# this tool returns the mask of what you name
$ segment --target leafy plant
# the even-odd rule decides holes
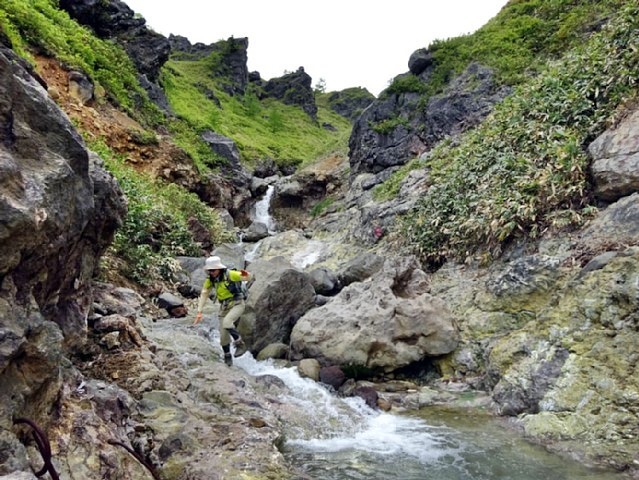
[[[425,167],[424,163],[417,159],[413,159],[393,173],[390,178],[381,184],[374,187],[373,192],[373,197],[377,202],[390,200],[394,198],[398,195],[403,181],[410,171]]]
[[[199,200],[197,196],[178,185],[164,183],[137,172],[126,165],[121,157],[113,153],[103,140],[90,142],[90,147],[104,159],[106,167],[114,174],[127,199],[128,212],[123,225],[116,233],[111,253],[123,260],[123,275],[141,284],[148,284],[158,279],[172,280],[173,258],[179,255],[201,256],[202,252],[201,246],[195,241],[189,227],[189,219],[193,218],[208,229],[215,244],[233,240],[233,234],[225,229],[217,213]]]
[[[404,118],[400,117],[395,117],[393,118],[388,118],[376,123],[371,123],[371,128],[376,132],[383,135],[387,135],[393,132],[397,127],[402,126],[408,126],[408,120]]]
[[[321,215],[325,211],[334,203],[334,199],[330,198],[331,197],[326,197],[317,203],[311,208],[310,212],[310,216],[314,218]]]
[[[542,69],[548,60],[556,59],[566,51],[580,44],[610,16],[627,4],[629,0],[606,0],[595,2],[588,0],[564,0],[558,1],[536,0],[519,0],[509,2],[496,16],[472,34],[434,41],[428,47],[433,57],[433,64],[425,81],[416,76],[409,74],[395,78],[381,96],[409,92],[419,93],[428,98],[442,91],[449,81],[463,71],[470,62],[477,62],[494,69],[499,82],[514,85],[527,81],[530,75]]]
[[[402,76],[397,77],[386,90],[386,93],[394,94],[411,93],[422,93],[426,92],[427,88],[426,84],[420,80],[417,76],[411,74],[407,74]]]

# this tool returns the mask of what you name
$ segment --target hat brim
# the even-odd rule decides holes
[[[206,271],[217,270],[226,269],[227,267],[221,263],[210,266],[205,266],[204,269]]]

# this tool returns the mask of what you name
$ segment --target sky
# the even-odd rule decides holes
[[[171,34],[187,37],[192,44],[199,42],[209,44],[232,37],[248,37],[248,71],[258,71],[262,79],[266,80],[296,71],[301,65],[311,77],[314,88],[323,79],[327,92],[353,87],[363,87],[376,96],[387,87],[394,77],[408,71],[408,61],[414,50],[427,47],[432,41],[472,33],[497,14],[508,0],[323,0],[316,2],[305,2],[298,0],[228,0],[222,1],[188,0],[123,0],[131,9],[145,18],[149,27],[167,37]]]

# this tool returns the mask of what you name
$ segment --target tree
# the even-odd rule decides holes
[[[325,93],[326,91],[326,82],[324,78],[320,78],[317,82],[314,88],[315,92],[318,93]]]

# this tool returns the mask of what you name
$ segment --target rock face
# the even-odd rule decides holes
[[[503,99],[509,90],[496,84],[492,70],[477,64],[471,64],[459,77],[453,80],[443,93],[429,99],[425,108],[420,108],[421,94],[410,92],[396,94],[384,93],[356,120],[349,142],[349,155],[351,166],[351,178],[362,172],[377,173],[394,166],[401,165],[427,151],[443,138],[460,133],[476,125],[488,115],[493,105]],[[433,69],[425,67],[418,78],[426,84]],[[391,128],[381,128],[385,123],[397,125]]]
[[[281,77],[270,79],[264,86],[264,90],[268,96],[280,100],[286,104],[301,107],[313,120],[317,120],[317,106],[315,102],[312,86],[312,78],[305,72],[303,67],[299,67],[297,71],[292,73],[286,74]]]
[[[124,200],[113,178],[104,171],[97,156],[91,155],[65,115],[59,110],[39,84],[11,60],[12,54],[3,49],[0,55],[2,83],[0,90],[0,117],[2,121],[0,153],[3,160],[2,202],[3,224],[0,252],[0,270],[5,281],[13,282],[17,301],[26,306],[32,296],[45,318],[57,323],[66,335],[81,335],[89,305],[78,305],[75,299],[86,293],[98,258],[112,239],[115,228],[120,225],[125,209]]]
[[[247,37],[239,38],[232,37],[207,45],[201,43],[191,44],[186,37],[170,35],[169,39],[172,49],[172,57],[181,60],[199,60],[209,56],[215,52],[220,57],[212,67],[211,75],[222,76],[228,79],[222,86],[229,95],[241,95],[245,93],[249,78],[249,74],[247,66],[249,41]]]
[[[70,16],[82,24],[90,27],[100,38],[113,40],[124,48],[134,63],[140,75],[140,83],[147,91],[151,99],[162,108],[168,111],[168,102],[158,84],[160,69],[168,59],[171,51],[171,47],[168,39],[146,27],[146,21],[140,17],[123,2],[119,0],[60,0],[60,7],[68,12]]]
[[[595,186],[595,193],[599,199],[610,202],[635,192],[639,191],[639,109],[624,120],[614,129],[606,131],[595,140],[588,148],[593,160],[591,168]]]
[[[431,277],[431,293],[446,302],[459,320],[461,339],[459,347],[440,367],[450,375],[476,380],[491,393],[500,414],[519,417],[527,435],[547,443],[578,439],[580,455],[597,460],[621,470],[632,469],[637,449],[636,422],[627,420],[636,416],[639,382],[635,366],[638,359],[636,350],[639,264],[639,194],[634,193],[610,205],[582,231],[556,238],[546,238],[539,244],[534,254],[515,249],[485,270],[449,264]]]
[[[329,107],[337,113],[354,122],[368,106],[372,104],[376,97],[364,88],[358,87],[351,88],[329,93],[327,98]]]
[[[15,453],[11,460],[0,459],[0,474],[16,470],[29,470],[24,448],[12,432],[12,417],[29,416],[44,426],[50,421],[49,414],[59,394],[64,379],[71,374],[67,357],[68,349],[81,346],[86,334],[86,320],[91,304],[91,282],[100,256],[112,240],[115,229],[121,224],[125,211],[125,203],[116,182],[102,167],[100,159],[89,153],[68,119],[49,97],[44,89],[20,64],[11,51],[0,46],[0,210],[2,221],[0,229],[0,408],[0,434],[3,444]]]

